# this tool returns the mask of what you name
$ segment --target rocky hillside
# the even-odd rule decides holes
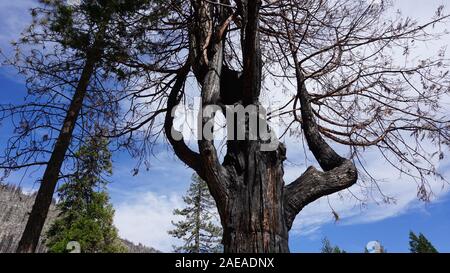
[[[122,239],[122,242],[126,247],[128,251],[128,253],[159,253],[161,252],[153,248],[142,245],[141,243],[137,244],[137,245],[125,239]]]
[[[29,212],[31,209],[36,195],[28,195],[23,193],[20,187],[9,185],[4,185],[0,184],[0,253],[9,253],[14,252],[18,244],[21,235],[25,227]],[[49,216],[45,224],[43,234],[48,229],[49,223],[53,221],[57,215],[54,204],[50,207]],[[41,238],[37,251],[41,253],[47,250],[42,242],[44,238]]]
[[[9,185],[0,184],[0,253],[13,253],[17,247],[21,235],[25,227],[29,211],[30,212],[36,195],[30,195],[23,193],[20,187]],[[158,251],[152,248],[147,247],[141,244],[136,245],[127,240],[122,240],[123,244],[127,247],[129,253],[154,253]],[[57,217],[58,213],[53,203],[50,208],[49,215],[45,224],[43,235],[49,227],[52,221]],[[37,251],[37,252],[42,253],[46,252],[46,246],[43,244],[44,238],[41,238]]]

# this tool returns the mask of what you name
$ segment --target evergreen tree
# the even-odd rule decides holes
[[[336,244],[336,246],[332,246],[332,245],[328,238],[326,237],[325,236],[322,240],[322,247],[321,252],[324,253],[346,253],[345,251],[340,249]]]
[[[413,253],[439,253],[436,249],[426,237],[421,233],[420,232],[418,237],[414,232],[410,231],[409,236],[410,241],[409,242],[410,248],[410,252]]]
[[[50,228],[47,234],[47,244],[49,251],[58,253],[67,252],[67,244],[72,241],[80,243],[82,253],[101,253],[124,252],[124,248],[119,241],[117,231],[113,224],[114,211],[112,206],[109,201],[109,197],[105,189],[107,182],[102,176],[112,174],[112,170],[111,155],[108,149],[106,140],[98,137],[90,137],[87,142],[75,155],[79,160],[76,175],[60,187],[58,191],[60,200],[57,207],[61,213]]]
[[[222,251],[221,239],[222,233],[222,228],[214,224],[213,220],[216,216],[215,203],[208,189],[206,182],[201,179],[197,175],[193,175],[191,184],[186,196],[183,199],[186,204],[184,209],[178,209],[174,210],[174,215],[182,216],[184,219],[180,221],[171,223],[177,228],[168,232],[172,235],[172,236],[183,240],[184,244],[179,247],[174,246],[175,252],[199,253],[220,252]]]

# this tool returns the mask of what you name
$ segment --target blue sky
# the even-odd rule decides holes
[[[450,198],[448,186],[439,181],[431,184],[435,195],[431,203],[426,204],[417,200],[416,194],[417,186],[396,173],[374,153],[368,151],[366,155],[367,167],[378,174],[383,191],[396,199],[396,203],[387,204],[379,203],[379,196],[367,202],[366,206],[362,207],[360,202],[350,198],[344,192],[343,196],[335,195],[318,200],[303,210],[297,218],[290,236],[291,250],[295,252],[319,252],[321,245],[321,240],[325,236],[345,250],[351,252],[361,252],[368,241],[379,240],[391,252],[408,252],[408,232],[411,230],[424,233],[441,252],[450,252]],[[152,166],[149,171],[141,171],[136,177],[131,174],[136,162],[124,153],[114,154],[114,171],[109,188],[113,204],[116,210],[115,222],[122,237],[167,251],[177,242],[167,234],[173,220],[172,209],[182,206],[182,196],[188,187],[192,171],[186,168],[163,144],[157,150],[157,157],[152,159]],[[0,48],[8,54],[8,42],[16,37],[29,21],[26,9],[34,4],[34,0],[22,0],[18,1],[0,1]],[[23,81],[12,72],[4,68],[0,68],[0,103],[12,102],[18,103],[22,100],[25,90]],[[446,1],[402,0],[394,1],[405,14],[419,19],[425,16],[431,16],[437,6]],[[304,151],[288,147],[288,157],[292,163],[285,165],[285,181],[291,181],[302,173],[312,161],[304,161]],[[28,191],[36,190],[38,185],[34,182],[39,175],[39,171],[31,174],[15,173],[7,181],[11,183],[19,183]],[[4,148],[4,143],[11,133],[9,126],[1,126],[0,131],[0,151]],[[450,162],[446,158],[439,167],[446,178],[450,178]],[[340,220],[335,223],[330,206],[340,215]]]

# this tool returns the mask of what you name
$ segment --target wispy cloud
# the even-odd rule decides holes
[[[115,205],[116,212],[115,215],[115,224],[119,230],[119,235],[123,238],[130,240],[136,243],[141,243],[166,252],[171,251],[173,245],[178,243],[178,240],[168,235],[167,231],[173,229],[171,221],[177,219],[172,213],[174,209],[182,207],[182,201],[181,196],[177,193],[173,193],[169,195],[161,195],[160,193],[146,192],[135,196],[131,199]]]
[[[309,236],[320,230],[321,226],[335,221],[333,211],[339,215],[339,221],[335,224],[344,225],[350,225],[364,223],[370,223],[379,221],[413,211],[423,209],[427,205],[418,199],[417,194],[418,186],[411,178],[404,176],[400,176],[397,170],[391,165],[381,160],[374,154],[367,153],[367,163],[366,168],[380,181],[379,186],[382,193],[387,196],[394,198],[393,202],[387,203],[383,202],[383,196],[375,193],[362,201],[355,199],[353,195],[361,197],[365,196],[371,190],[360,183],[350,188],[349,191],[345,191],[322,198],[305,207],[300,213],[294,223],[293,230],[293,235],[298,235]],[[431,202],[439,202],[450,190],[449,185],[444,181],[431,179],[428,190],[432,192]],[[441,171],[444,177],[450,177],[449,160],[442,162]]]
[[[0,24],[0,48],[6,52],[10,47],[10,42],[17,39],[22,31],[31,23],[31,17],[29,9],[38,5],[37,1],[33,0],[21,0],[17,1],[0,1],[0,16],[2,24]]]

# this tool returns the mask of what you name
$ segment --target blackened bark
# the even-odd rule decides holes
[[[285,158],[285,147],[281,143],[276,151],[268,152],[261,152],[261,141],[238,141],[230,143],[224,164],[231,178],[229,189],[229,199],[227,203],[222,221],[224,229],[224,236],[223,240],[225,253],[289,253],[288,240],[288,230],[285,219],[283,197],[284,193],[283,170],[283,162]]]
[[[220,99],[220,81],[222,73],[223,55],[223,46],[222,41],[218,41],[212,44],[211,53],[212,55],[208,62],[208,71],[203,81],[201,94],[202,94],[202,110],[200,129],[202,134],[198,141],[200,156],[202,164],[202,174],[214,199],[219,207],[219,214],[223,212],[220,208],[224,208],[228,198],[228,188],[229,176],[225,169],[221,166],[213,140],[206,138],[203,134],[203,130],[207,124],[213,124],[214,113],[209,114],[202,112],[209,106],[213,106],[217,105]]]
[[[322,172],[313,167],[307,168],[309,169],[293,182],[285,187],[285,191],[284,196],[286,224],[289,230],[290,230],[297,214],[307,205],[323,196],[331,194],[347,188],[353,185],[357,179],[357,169],[351,161],[345,160],[341,165],[327,172]]]
[[[290,230],[297,214],[308,204],[323,196],[331,194],[350,187],[357,182],[358,175],[356,167],[350,160],[343,158],[334,151],[332,147],[328,145],[321,135],[318,128],[311,105],[310,97],[305,82],[305,78],[296,57],[296,53],[292,51],[293,56],[296,67],[297,91],[297,98],[301,103],[302,128],[309,147],[324,172],[319,171],[313,167],[311,167],[297,179],[286,187],[284,199],[285,204],[286,224]]]
[[[227,154],[223,164],[230,176],[229,189],[229,197],[223,218],[225,252],[240,253],[270,253],[289,252],[288,239],[288,230],[285,219],[285,212],[283,199],[284,193],[283,168],[286,152],[284,145],[280,144],[275,151],[262,151],[261,146],[264,142],[258,136],[257,140],[250,140],[247,131],[245,140],[228,140],[227,145]],[[238,1],[239,7],[242,17],[243,26],[241,38],[242,44],[244,69],[242,75],[242,97],[241,102],[244,106],[251,105],[258,106],[262,76],[262,65],[259,32],[259,9],[262,1]],[[246,130],[248,130],[250,119],[246,119]],[[230,93],[228,88],[223,93]]]
[[[259,0],[244,0],[240,1],[242,6],[242,15],[244,24],[242,37],[242,46],[244,67],[243,76],[243,95],[244,105],[254,104],[258,102],[261,87],[262,73],[262,60],[260,44],[259,23],[259,12],[261,1]]]
[[[190,149],[184,141],[183,137],[181,132],[176,131],[173,127],[174,114],[173,112],[175,108],[179,103],[182,97],[182,89],[186,80],[190,68],[189,64],[187,64],[179,70],[176,76],[175,82],[169,95],[167,102],[167,112],[166,112],[164,128],[166,137],[174,150],[175,154],[187,165],[198,173],[203,179],[203,175],[200,175],[201,169],[200,155]],[[175,135],[178,135],[178,138],[175,138]]]
[[[309,148],[314,155],[322,169],[325,171],[331,170],[341,165],[346,160],[338,155],[326,142],[322,137],[320,133],[311,107],[310,96],[307,90],[303,73],[300,67],[296,67],[297,86],[298,92],[297,97],[300,101],[302,120],[302,126]]]
[[[31,212],[17,249],[17,253],[31,253],[35,252],[53,197],[58,180],[60,171],[67,151],[70,145],[73,132],[85,97],[87,92],[87,88],[96,66],[101,57],[102,39],[98,39],[87,55],[85,64],[76,89],[58,137],[55,144],[53,151],[45,171]]]

